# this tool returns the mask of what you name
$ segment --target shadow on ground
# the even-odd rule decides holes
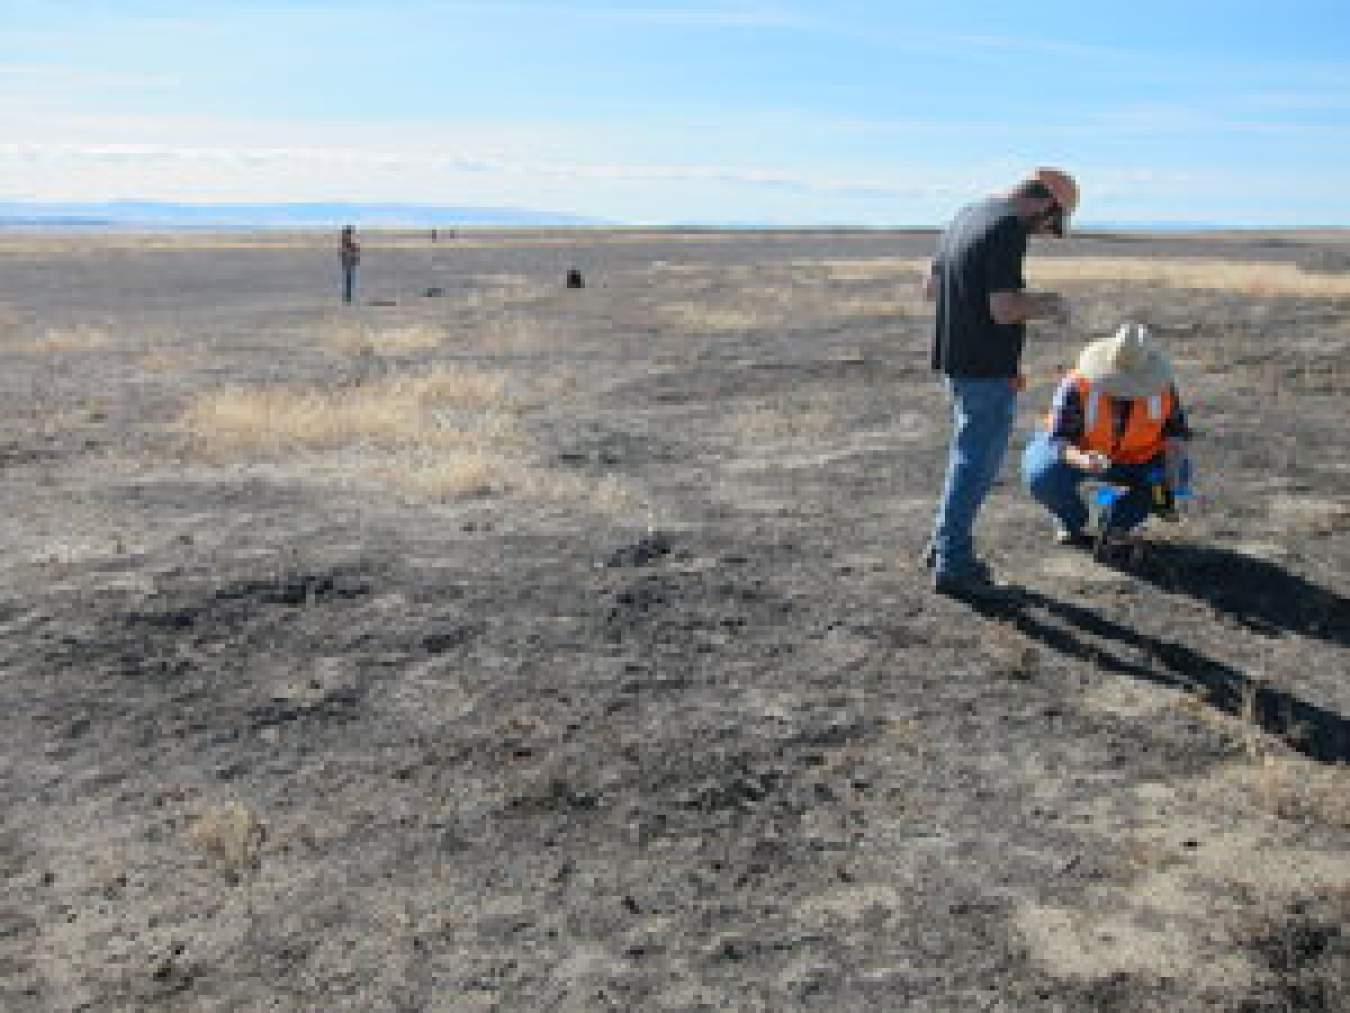
[[[1332,764],[1350,761],[1350,719],[1255,679],[1182,643],[1146,634],[1090,608],[1028,589],[1015,602],[977,606],[977,610],[988,616],[1009,620],[1026,636],[1067,657],[1093,662],[1106,670],[1195,694],[1209,705],[1226,714],[1253,722],[1267,733],[1280,737],[1292,748],[1311,759]],[[1297,586],[1319,602],[1338,597],[1286,573],[1282,576],[1287,587]],[[1207,549],[1208,555],[1244,559],[1231,553]],[[1297,600],[1285,604],[1291,620],[1299,607]],[[1279,568],[1262,563],[1261,570],[1279,574]],[[1103,648],[1103,643],[1127,650],[1128,654]],[[1278,583],[1270,595],[1280,594]],[[1053,618],[1048,622],[1037,610]],[[1253,594],[1252,600],[1268,600]]]
[[[1318,586],[1272,562],[1209,545],[1167,542],[1151,544],[1128,562],[1128,573],[1167,592],[1191,596],[1256,632],[1272,636],[1287,632],[1312,637],[1343,647],[1350,646],[1350,599]]]

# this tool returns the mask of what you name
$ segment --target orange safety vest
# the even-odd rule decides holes
[[[1084,415],[1084,435],[1074,443],[1080,451],[1105,454],[1113,463],[1138,464],[1149,462],[1164,450],[1163,426],[1174,410],[1175,401],[1170,383],[1154,396],[1134,399],[1124,430],[1119,435],[1115,431],[1115,411],[1113,398],[1094,388],[1086,378],[1074,370],[1067,377],[1075,383]],[[1052,415],[1047,417],[1047,430],[1053,426]]]

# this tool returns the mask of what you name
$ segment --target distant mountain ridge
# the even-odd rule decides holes
[[[380,202],[279,202],[200,204],[149,200],[49,202],[0,201],[0,228],[179,229],[223,230],[240,229],[293,229],[336,228],[346,224],[369,228],[493,227],[534,228],[598,227],[612,223],[577,215],[533,209]]]
[[[634,227],[633,223],[537,209],[487,206],[462,206],[393,202],[303,202],[193,203],[157,200],[128,199],[100,201],[44,201],[0,200],[0,229],[143,230],[207,231],[335,229],[347,224],[369,229],[467,228],[546,229]],[[777,221],[683,219],[666,222],[645,221],[645,227],[657,229],[718,231],[934,231],[934,225],[873,225],[847,222],[793,223]],[[1290,227],[1247,227],[1203,221],[1085,221],[1075,224],[1075,233],[1107,232],[1127,234],[1233,231],[1289,231]]]

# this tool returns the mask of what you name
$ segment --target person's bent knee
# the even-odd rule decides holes
[[[1022,459],[1022,473],[1024,485],[1033,492],[1061,482],[1070,472],[1069,466],[1060,459],[1053,445],[1041,436],[1033,439],[1027,446]]]

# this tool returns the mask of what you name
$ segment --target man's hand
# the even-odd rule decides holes
[[[1095,452],[1085,452],[1071,446],[1065,446],[1064,451],[1064,461],[1072,466],[1093,474],[1102,474],[1109,470],[1111,466],[1110,460],[1106,455]]]

